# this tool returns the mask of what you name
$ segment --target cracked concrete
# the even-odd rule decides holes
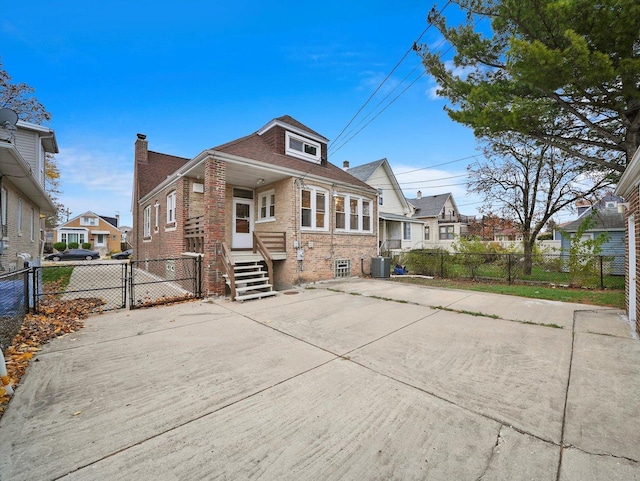
[[[204,301],[144,310],[114,312],[90,318],[82,331],[51,342],[37,355],[0,424],[0,479],[7,480],[305,479],[558,480],[640,480],[640,344],[630,336],[619,311],[462,291],[426,288],[378,280],[352,279],[318,285],[291,295],[250,302]]]

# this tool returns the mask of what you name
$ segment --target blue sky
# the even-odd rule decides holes
[[[288,114],[333,141],[428,25],[425,18],[433,3],[411,0],[402,2],[376,1],[270,2],[240,0],[233,2],[112,1],[98,8],[95,2],[35,2],[4,2],[0,24],[0,58],[14,82],[24,82],[36,89],[36,96],[53,115],[49,126],[55,130],[61,152],[56,156],[61,173],[62,201],[75,216],[89,210],[105,215],[121,214],[121,223],[131,225],[131,194],[135,133],[146,133],[150,150],[191,158],[203,150],[254,132],[275,117]],[[452,192],[463,214],[476,215],[481,199],[466,194],[464,173],[471,159],[458,160],[479,154],[471,130],[452,122],[443,110],[444,101],[434,96],[435,82],[424,74],[357,135],[338,149],[346,134],[330,150],[329,160],[340,167],[345,159],[354,167],[386,156],[409,198],[420,188],[424,196]],[[411,52],[351,126],[358,130],[424,71],[416,54]],[[441,41],[435,29],[428,30],[421,41],[436,47]],[[371,110],[398,85],[377,110]],[[368,112],[373,112],[361,125],[357,124]]]

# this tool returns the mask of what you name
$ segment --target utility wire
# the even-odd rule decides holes
[[[404,61],[411,51],[413,51],[415,46],[432,26],[430,23],[408,49],[402,57],[396,64],[391,71],[378,86],[362,106],[358,110],[334,140],[334,142],[337,142],[346,130],[350,126],[360,113],[368,104],[376,94],[382,87],[400,65]],[[452,1],[453,0],[448,0],[444,7],[440,10],[439,14],[442,14]]]

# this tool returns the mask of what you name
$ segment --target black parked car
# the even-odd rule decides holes
[[[129,259],[133,253],[133,249],[129,249],[124,251],[117,253],[111,255],[111,259]]]
[[[70,249],[63,252],[58,252],[45,256],[46,260],[60,261],[61,260],[86,260],[99,259],[100,256],[98,252],[85,249]]]

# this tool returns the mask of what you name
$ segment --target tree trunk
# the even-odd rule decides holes
[[[533,262],[532,255],[533,253],[534,243],[527,241],[523,241],[524,254],[523,269],[523,275],[531,275]]]

